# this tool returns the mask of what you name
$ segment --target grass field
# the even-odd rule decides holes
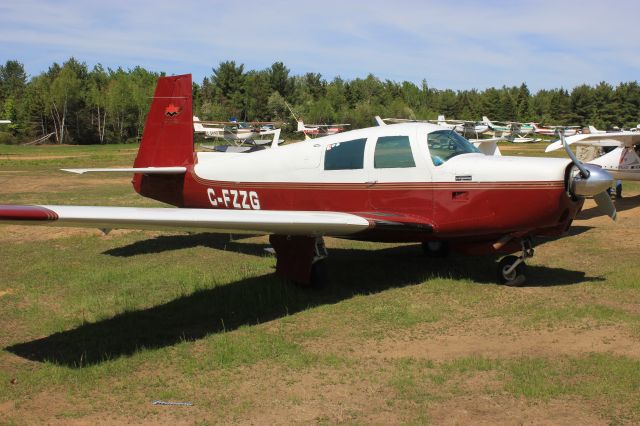
[[[264,251],[268,240],[263,236],[114,231],[105,236],[99,230],[0,226],[0,424],[213,424],[224,423],[267,424],[426,424],[640,424],[640,207],[640,185],[625,183],[625,199],[618,202],[619,222],[596,216],[590,200],[567,238],[537,241],[536,255],[529,263],[527,287],[515,288],[494,285],[496,259],[455,257],[436,260],[423,258],[417,245],[376,244],[328,239],[330,275],[326,289],[302,290],[273,276],[275,260]],[[136,147],[122,145],[91,147],[0,147],[0,203],[40,203],[148,206],[160,205],[133,193],[129,176],[76,176],[57,171],[61,167],[130,166]],[[544,145],[501,145],[504,154],[540,155]],[[193,402],[193,406],[155,406],[153,400]]]

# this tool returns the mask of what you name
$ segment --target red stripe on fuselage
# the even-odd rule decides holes
[[[39,206],[31,206],[27,205],[23,206],[15,205],[0,205],[0,220],[4,220],[9,221],[13,220],[18,221],[38,221],[57,220],[58,216],[55,212],[46,208]]]
[[[368,184],[362,183],[248,182],[212,181],[198,177],[192,170],[185,175],[184,190],[184,207],[203,208],[234,208],[233,200],[220,202],[213,206],[207,190],[213,190],[216,199],[221,200],[223,191],[256,192],[261,210],[333,211],[355,213],[364,212],[383,212],[422,218],[425,223],[434,225],[434,235],[445,238],[472,237],[496,235],[519,231],[535,234],[537,230],[560,229],[575,217],[582,203],[571,201],[566,195],[563,181],[513,182],[401,182]],[[423,233],[415,238],[425,238]]]

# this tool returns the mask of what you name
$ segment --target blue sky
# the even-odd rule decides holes
[[[62,62],[71,56],[92,66],[99,62],[106,66],[130,68],[137,65],[171,74],[192,73],[198,82],[223,60],[232,60],[245,64],[245,69],[264,69],[276,61],[283,61],[294,76],[317,71],[329,80],[337,76],[348,79],[374,74],[379,78],[419,83],[425,78],[431,87],[459,89],[480,88],[527,83],[532,90],[560,87],[571,88],[584,83],[636,81],[640,74],[640,35],[637,30],[640,4],[637,0],[603,1],[544,0],[428,1],[335,1],[213,1],[175,0],[94,2],[75,0],[7,0],[0,4],[0,63],[12,58],[21,61],[30,75],[38,75],[54,62]]]

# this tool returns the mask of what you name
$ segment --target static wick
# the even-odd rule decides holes
[[[153,405],[174,406],[192,406],[195,405],[191,402],[180,402],[166,401],[156,400],[152,402]]]

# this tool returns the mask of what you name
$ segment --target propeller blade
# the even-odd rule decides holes
[[[596,202],[597,206],[601,213],[608,216],[615,221],[617,218],[617,212],[614,204],[609,195],[605,190],[593,196],[594,201]]]

